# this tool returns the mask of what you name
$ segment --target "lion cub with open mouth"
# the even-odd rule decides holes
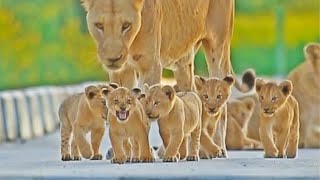
[[[106,102],[102,95],[104,91],[104,85],[97,86],[89,86],[85,88],[85,92],[83,93],[76,94],[64,100],[60,107],[59,112],[61,135],[61,151],[62,161],[81,160],[80,152],[82,156],[87,159],[98,160],[102,160],[102,156],[99,152],[100,144],[105,132],[106,116],[107,113]],[[91,132],[91,146],[88,142],[84,136],[89,132]],[[70,153],[70,138],[72,132],[73,134],[73,138],[71,144],[71,156]]]
[[[293,88],[292,82],[288,80],[284,81],[278,85],[278,84],[271,82],[266,83],[265,81],[260,78],[256,80],[256,90],[257,94],[260,104],[260,127],[259,129],[260,139],[263,145],[265,153],[265,158],[295,158],[297,153],[299,138],[299,110],[298,103],[295,98],[291,95]]]
[[[109,126],[109,134],[112,147],[115,156],[111,159],[111,163],[117,163],[122,164],[130,160],[130,155],[132,158],[131,162],[152,162],[156,161],[150,148],[148,136],[149,131],[150,127],[148,120],[146,116],[143,108],[137,97],[140,96],[140,89],[133,89],[131,92],[129,89],[122,87],[118,87],[114,83],[112,86],[108,86],[105,94],[107,101],[107,106],[109,110],[108,114]],[[132,148],[132,155],[128,152],[128,142],[131,142]],[[130,146],[129,149],[130,152]]]
[[[200,157],[203,159],[209,159],[219,157],[227,157],[226,143],[227,119],[227,100],[229,99],[231,92],[231,88],[235,82],[235,79],[230,74],[221,80],[217,78],[204,79],[204,78],[197,76],[195,80],[197,92],[201,99],[203,108],[202,117],[202,126],[200,142],[201,141]]]
[[[187,161],[198,161],[199,159],[198,152],[199,154],[201,127],[201,116],[202,110],[201,101],[195,92],[189,92],[177,93],[172,86],[158,84],[150,87],[145,84],[145,97],[141,101],[143,102],[147,116],[152,120],[158,119],[159,130],[165,150],[163,157],[163,162],[178,162],[178,159],[182,159],[186,158]],[[188,139],[191,135],[191,141],[189,144]]]

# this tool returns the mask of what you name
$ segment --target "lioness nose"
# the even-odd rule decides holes
[[[121,59],[122,59],[123,55],[122,54],[117,57],[115,58],[106,58],[110,61],[115,62]]]

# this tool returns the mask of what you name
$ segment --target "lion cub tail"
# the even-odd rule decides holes
[[[255,75],[255,71],[253,69],[249,69],[245,71],[242,77],[242,85],[236,77],[235,79],[236,79],[234,86],[241,92],[244,93],[246,93],[252,90],[255,84],[255,80],[256,76]],[[232,68],[232,74],[235,78],[236,76],[234,72]]]

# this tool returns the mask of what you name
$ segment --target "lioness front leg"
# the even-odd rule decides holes
[[[110,82],[114,82],[121,86],[131,89],[137,86],[137,75],[134,69],[126,63],[126,65],[125,63],[121,69],[116,71],[106,70],[108,73]]]
[[[91,160],[102,160],[103,158],[103,157],[99,152],[100,145],[105,132],[105,128],[103,127],[104,128],[93,129],[91,133],[91,141],[93,152],[93,158],[92,156]]]
[[[185,57],[180,59],[176,64],[178,67],[174,72],[174,76],[176,80],[177,83],[175,89],[178,91],[190,91],[190,90],[194,91],[195,89],[194,70],[194,64],[193,59],[194,61],[194,52],[192,52]]]
[[[222,153],[220,148],[214,143],[211,137],[210,137],[205,129],[203,129],[201,133],[200,140],[201,145],[207,153],[208,157],[208,158],[212,159],[210,158],[215,158],[221,156]]]
[[[143,60],[144,58],[147,59],[146,62],[153,62],[151,63],[143,63],[145,64],[141,65],[139,75],[139,82],[138,87],[142,88],[145,83],[151,86],[152,85],[160,83],[162,75],[162,67],[159,58],[157,59],[154,57],[145,57],[140,58],[143,59],[140,61],[144,62]],[[154,60],[149,60],[151,59],[153,59]]]
[[[263,145],[265,153],[264,157],[267,158],[277,158],[279,152],[274,143],[273,140],[272,130],[270,126],[263,125],[262,126],[260,122],[260,130],[259,128],[260,139]]]
[[[124,138],[119,135],[115,132],[109,131],[110,140],[111,142],[114,153],[114,157],[111,159],[111,163],[125,164],[124,163],[126,162],[127,158],[125,152],[123,148]]]

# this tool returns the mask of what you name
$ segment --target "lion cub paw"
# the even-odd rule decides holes
[[[124,157],[115,157],[111,159],[111,163],[114,164],[122,164],[126,163],[127,159],[126,156],[122,156]]]
[[[199,161],[199,156],[187,156],[186,160],[189,161]]]
[[[94,155],[91,159],[92,160],[102,160],[103,158],[104,157],[100,154],[96,154],[98,155]]]
[[[222,157],[222,151],[219,149],[214,152],[210,154],[209,155],[209,159],[220,157]]]
[[[79,156],[73,156],[73,161],[81,161],[83,159]]]
[[[147,156],[149,157],[142,157],[140,158],[141,162],[146,163],[154,162],[155,160],[156,159],[152,156]]]
[[[264,156],[264,158],[278,158],[278,153],[265,153]]]
[[[167,156],[169,157],[164,157],[163,160],[163,162],[178,162],[178,160],[177,156]]]
[[[132,157],[131,162],[132,163],[140,163],[140,158],[138,157]],[[129,160],[129,162],[130,162],[130,161]]]
[[[71,155],[69,154],[64,154],[66,155],[62,155],[61,160],[64,161],[71,161],[72,159]]]

